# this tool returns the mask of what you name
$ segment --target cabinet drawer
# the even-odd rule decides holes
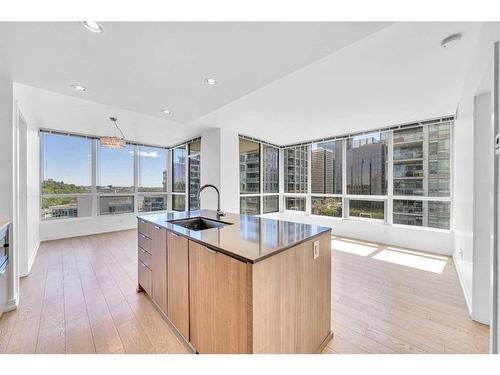
[[[141,219],[138,219],[138,232],[141,233],[147,237],[151,238],[151,230],[152,224],[149,223]]]
[[[142,233],[138,233],[138,243],[139,247],[143,249],[151,254],[151,238],[149,238],[143,234]]]
[[[138,258],[140,262],[141,262],[151,269],[152,267],[152,257],[150,253],[140,247],[138,249]]]
[[[140,261],[138,263],[138,281],[141,286],[147,294],[151,295],[152,289],[152,273],[150,269]]]

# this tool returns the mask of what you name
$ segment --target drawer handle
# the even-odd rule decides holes
[[[217,252],[217,251],[207,248],[206,249],[207,251],[211,253],[216,254]]]
[[[155,229],[160,230],[160,227],[155,225],[154,227]]]
[[[145,239],[146,237],[144,234],[140,233],[139,234],[140,236]]]
[[[179,237],[179,235],[175,233],[171,232],[171,235],[174,237]]]
[[[140,248],[140,251],[145,254],[146,252],[144,249]]]

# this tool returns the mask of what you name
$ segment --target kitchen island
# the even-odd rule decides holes
[[[288,222],[245,215],[229,214],[219,217],[215,210],[195,211],[138,215],[138,291],[146,293],[163,316],[192,351],[201,353],[319,353],[331,338],[331,228]]]

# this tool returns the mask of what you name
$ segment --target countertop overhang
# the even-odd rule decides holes
[[[140,219],[166,229],[215,250],[249,263],[255,263],[332,230],[331,228],[246,215],[228,213],[218,219],[216,210],[197,210],[195,211],[152,213],[136,216]],[[207,219],[220,221],[231,224],[220,228],[213,228],[199,231],[191,230],[173,223],[171,221],[197,217],[202,217]]]

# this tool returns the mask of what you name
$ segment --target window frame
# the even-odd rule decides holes
[[[114,194],[108,193],[99,193],[97,190],[97,170],[99,161],[97,149],[100,137],[40,128],[38,133],[40,146],[39,155],[40,162],[39,165],[39,187],[40,191],[39,202],[40,212],[39,219],[41,223],[46,223],[62,221],[76,221],[99,217],[117,217],[131,215],[144,214],[158,212],[166,212],[171,210],[171,199],[172,193],[169,188],[172,170],[169,169],[172,149],[166,146],[152,145],[127,141],[127,145],[132,145],[134,154],[133,169],[133,188],[131,192],[118,193]],[[89,139],[91,143],[91,192],[85,193],[42,194],[42,190],[44,178],[44,134],[62,135]],[[167,191],[147,192],[143,192],[139,191],[139,155],[140,147],[147,147],[165,149],[167,153],[165,160],[165,168],[167,175]],[[91,196],[91,215],[80,217],[43,218],[42,216],[43,198],[72,197],[77,197],[80,196]],[[115,197],[118,196],[133,196],[133,210],[129,212],[118,213],[114,214],[100,214],[100,197]],[[162,196],[166,198],[165,210],[149,211],[139,211],[139,198]],[[199,137],[185,143],[186,145],[199,138]],[[176,194],[186,194],[187,190],[183,193]],[[200,161],[201,159],[201,150],[200,152]]]
[[[413,126],[392,127],[363,132],[364,135],[376,132],[387,132],[387,161],[386,178],[387,184],[386,195],[367,195],[347,194],[347,140],[352,136],[348,135],[301,144],[300,146],[308,146],[308,185],[307,193],[286,193],[284,187],[280,191],[280,212],[305,215],[332,221],[342,220],[367,222],[377,224],[391,225],[395,227],[402,228],[442,232],[450,232],[454,229],[453,212],[453,170],[454,144],[453,139],[455,118],[443,117],[430,122],[424,121]],[[438,124],[449,124],[449,196],[394,195],[394,149],[393,145],[394,139],[394,131],[401,129],[408,129],[422,127],[424,132],[429,130],[424,128]],[[342,194],[326,194],[312,193],[312,182],[311,178],[312,170],[312,145],[330,141],[342,141]],[[396,200],[409,200],[433,202],[449,202],[450,219],[448,229],[394,223],[393,202]],[[349,204],[351,200],[384,201],[384,220],[349,216]],[[337,217],[312,214],[312,197],[333,198],[342,198],[342,217]],[[306,197],[306,211],[286,210],[285,197]],[[286,171],[283,165],[280,184],[284,185]],[[300,145],[282,146],[282,153],[285,149],[296,147]],[[424,159],[429,157],[424,150]]]
[[[186,206],[188,210],[192,211],[191,202],[191,189],[190,191],[191,185],[191,164],[194,157],[198,156],[199,160],[199,172],[200,188],[201,186],[201,145],[201,139],[195,140],[188,143],[187,144],[187,181],[186,192],[187,194],[185,199],[187,200]],[[198,152],[194,154],[191,154],[191,148],[192,144],[198,142],[199,142],[200,146]],[[200,202],[198,199],[198,206],[197,210],[201,210]]]
[[[239,179],[238,183],[239,197],[238,204],[239,208],[239,212],[241,215],[241,198],[248,197],[259,197],[259,211],[258,215],[264,214],[264,196],[278,196],[278,210],[276,211],[265,213],[266,214],[273,214],[282,210],[282,182],[283,178],[282,167],[282,159],[283,161],[282,152],[283,152],[282,148],[265,142],[239,135],[238,138],[238,171]],[[241,182],[239,168],[240,153],[239,148],[240,141],[241,139],[259,144],[259,192],[249,193],[241,193]],[[277,168],[278,172],[278,193],[264,193],[264,147],[272,147],[278,150]]]

